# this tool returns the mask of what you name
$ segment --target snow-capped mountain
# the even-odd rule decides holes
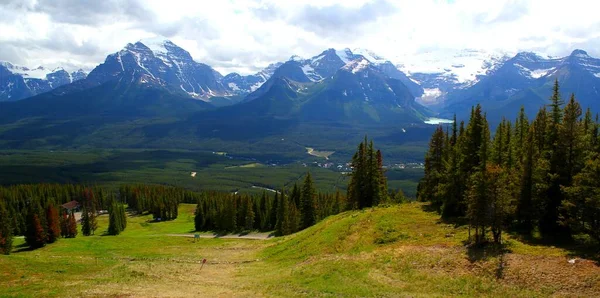
[[[225,76],[222,80],[223,84],[233,93],[240,94],[247,94],[252,92],[259,88],[263,84],[272,76],[276,69],[283,64],[280,62],[268,65],[265,69],[253,75],[243,76],[237,73],[232,73]]]
[[[409,88],[399,80],[388,75],[379,67],[386,62],[381,61],[371,62],[361,55],[354,54],[349,50],[338,51],[330,49],[310,59],[305,59],[295,56],[278,68],[270,79],[257,90],[246,97],[245,101],[236,108],[226,111],[245,117],[258,117],[271,116],[309,122],[321,122],[344,123],[355,125],[418,122],[431,113],[414,101],[415,97]]]
[[[368,62],[369,66],[375,68],[384,75],[390,78],[400,80],[410,91],[415,96],[419,96],[423,93],[423,89],[419,85],[400,70],[394,66],[392,62],[381,57],[368,50],[360,49],[351,50],[347,48],[339,50],[331,48],[311,58],[307,59],[294,55],[289,60],[282,64],[273,72],[271,79],[283,77],[290,79],[297,83],[316,83],[332,77],[337,71],[347,66],[353,65],[357,61]],[[246,97],[245,101],[250,101],[259,97],[271,87],[271,82],[267,81],[263,86]]]
[[[568,96],[572,92],[584,107],[600,108],[600,59],[590,57],[584,50],[575,50],[569,56],[560,58],[545,56],[529,52],[522,52],[498,65],[475,83],[467,88],[459,89],[450,92],[440,110],[447,114],[464,112],[466,108],[479,103],[490,111],[499,110],[495,114],[512,117],[523,104],[527,111],[533,115],[541,105],[547,103],[547,99],[552,91],[552,84],[558,78],[563,96]]]
[[[406,74],[423,89],[422,95],[417,98],[417,101],[425,105],[433,105],[438,104],[445,100],[448,93],[454,90],[467,88],[473,85],[504,62],[509,58],[506,53],[493,53],[477,50],[468,49],[456,51],[452,50],[425,52],[412,55],[399,56],[394,59],[398,62],[397,67]]]
[[[50,69],[40,66],[36,68],[31,68],[20,66],[7,62],[0,62],[0,101],[14,101],[49,91],[61,86],[83,79],[87,76],[87,73],[80,69],[80,70],[70,73],[61,68]]]
[[[229,90],[221,84],[222,75],[207,65],[194,61],[189,53],[168,40],[154,39],[149,39],[128,44],[121,50],[108,56],[104,62],[89,73],[88,80],[100,84],[125,74],[142,78],[142,83],[155,84],[162,86],[168,89],[182,91],[195,98],[202,99],[207,99],[213,96],[228,96]]]

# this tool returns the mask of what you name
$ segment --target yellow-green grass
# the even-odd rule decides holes
[[[600,293],[600,270],[597,264],[588,260],[579,260],[569,265],[570,252],[559,248],[531,245],[506,236],[506,250],[470,250],[462,244],[468,234],[467,228],[450,225],[439,221],[439,216],[434,213],[423,211],[424,204],[414,203],[347,212],[327,218],[313,227],[295,234],[270,240],[216,239],[199,239],[167,236],[192,232],[194,205],[181,204],[179,218],[171,222],[149,223],[150,216],[129,216],[127,229],[120,236],[100,236],[107,228],[107,216],[99,217],[99,228],[95,236],[66,239],[34,251],[19,251],[19,246],[11,256],[0,256],[0,296],[114,296],[161,297],[234,296],[245,297],[268,296],[326,296],[431,297],[464,296],[511,297],[577,296],[598,297]],[[207,264],[201,269],[202,258],[207,258]],[[15,244],[23,244],[20,237]]]

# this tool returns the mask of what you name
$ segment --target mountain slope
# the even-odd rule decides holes
[[[96,86],[84,86],[87,80],[64,86],[49,92],[15,102],[0,103],[0,140],[1,147],[18,148],[88,146],[102,147],[108,144],[117,143],[134,145],[142,139],[137,136],[119,140],[119,136],[127,136],[137,127],[144,126],[156,121],[163,122],[172,122],[198,111],[211,108],[208,103],[190,98],[183,92],[175,93],[148,83],[153,79],[149,75],[140,73],[133,75],[121,75]],[[82,140],[92,140],[85,145]],[[63,92],[68,88],[70,92]]]

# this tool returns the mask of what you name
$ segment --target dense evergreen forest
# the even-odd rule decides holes
[[[478,244],[486,242],[488,231],[492,232],[494,242],[501,243],[503,229],[512,228],[526,234],[534,233],[553,241],[566,241],[582,237],[600,242],[600,145],[598,115],[594,117],[589,109],[582,116],[582,108],[572,94],[566,105],[561,98],[558,81],[555,83],[549,105],[541,108],[533,121],[528,120],[523,108],[515,122],[503,120],[496,129],[492,138],[486,116],[479,105],[473,108],[468,124],[454,122],[451,128],[444,130],[441,126],[433,133],[425,160],[425,175],[418,186],[418,200],[430,201],[433,207],[445,218],[465,218],[474,230],[473,241]]]

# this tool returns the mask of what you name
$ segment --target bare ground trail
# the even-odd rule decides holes
[[[231,239],[237,239],[260,240],[265,240],[273,238],[272,233],[250,233],[248,234],[229,234],[225,235],[213,234],[198,234],[200,238],[210,238]],[[196,234],[167,234],[167,236],[176,237],[183,237],[194,238]]]

